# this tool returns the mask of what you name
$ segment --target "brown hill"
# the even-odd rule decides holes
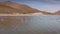
[[[17,13],[21,14],[25,14],[29,13],[27,14],[32,13],[41,13],[46,14],[50,14],[52,13],[41,11],[40,11],[36,9],[35,9],[23,4],[19,4],[14,2],[0,2],[0,14],[10,14]]]
[[[60,10],[55,12],[54,13],[54,14],[59,15],[60,15]]]

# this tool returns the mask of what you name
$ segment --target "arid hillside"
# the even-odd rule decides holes
[[[23,4],[19,4],[14,2],[0,2],[0,14],[16,14],[14,13],[25,14],[36,13],[49,14],[53,14],[48,12],[38,10],[31,7]]]
[[[59,15],[60,15],[60,10],[55,12],[54,13],[54,14]]]

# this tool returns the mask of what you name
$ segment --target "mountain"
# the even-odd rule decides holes
[[[60,15],[60,10],[55,12],[54,13],[54,14],[59,15]]]
[[[0,14],[16,14],[14,13],[24,14],[37,13],[50,14],[51,14],[51,13],[38,10],[31,7],[24,4],[19,4],[14,2],[10,2],[6,1],[8,2],[0,2]]]

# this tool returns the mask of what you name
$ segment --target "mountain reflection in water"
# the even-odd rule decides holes
[[[0,33],[3,34],[60,34],[60,16],[0,16]]]

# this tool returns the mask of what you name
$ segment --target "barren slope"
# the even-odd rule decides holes
[[[22,14],[20,13],[24,14],[37,13],[50,14],[52,13],[41,11],[40,11],[36,9],[35,9],[23,4],[18,4],[14,2],[0,2],[0,15],[1,13],[4,14],[12,14],[17,13]]]

